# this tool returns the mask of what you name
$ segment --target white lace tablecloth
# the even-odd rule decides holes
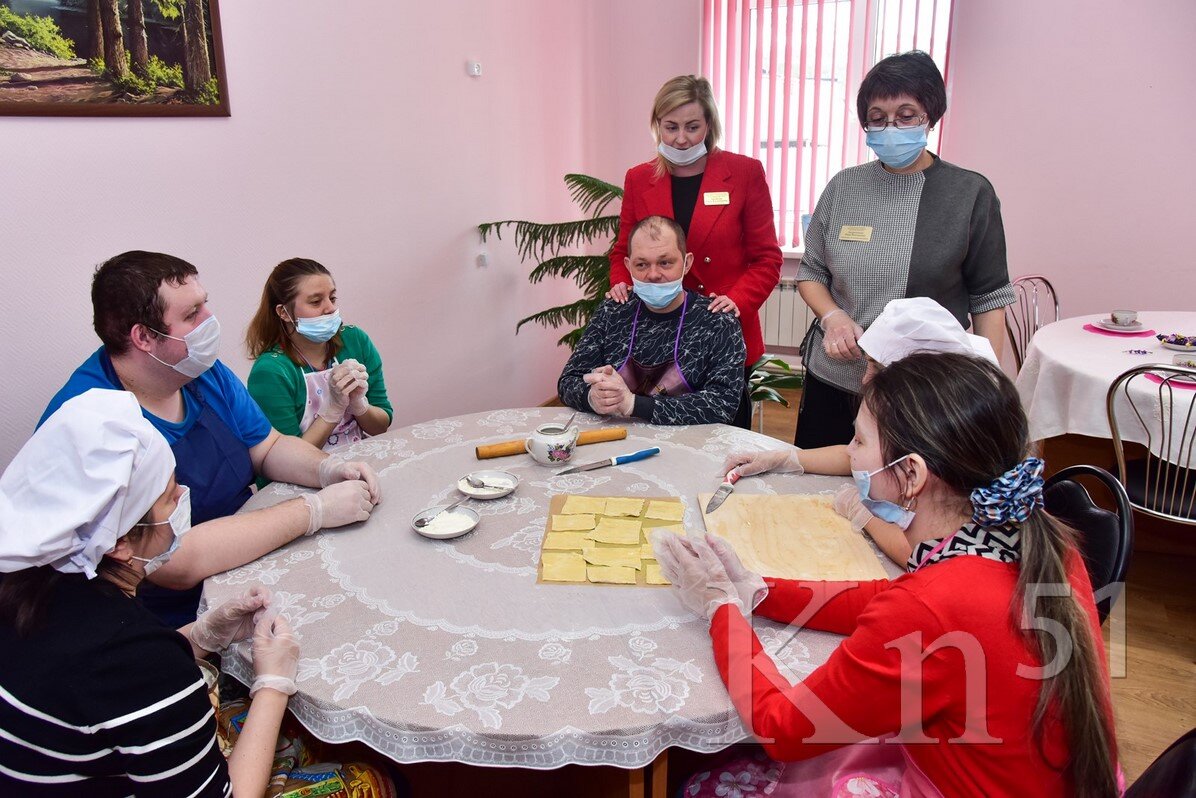
[[[1016,383],[1028,415],[1031,439],[1040,440],[1063,434],[1077,434],[1100,438],[1112,438],[1106,407],[1107,391],[1119,374],[1135,366],[1153,363],[1171,364],[1177,352],[1164,348],[1155,337],[1106,336],[1086,331],[1082,327],[1108,314],[1066,318],[1044,327],[1034,335]],[[1141,311],[1138,318],[1148,328],[1160,333],[1196,334],[1196,312],[1168,311]],[[1153,428],[1155,453],[1167,457],[1167,453],[1160,451],[1159,389],[1142,379],[1132,393],[1139,408],[1151,407],[1151,415],[1142,416]],[[1124,397],[1115,406],[1122,439],[1144,444],[1148,442],[1141,423]],[[1178,388],[1162,392],[1162,402],[1173,402],[1180,411],[1173,414],[1174,438],[1178,442],[1187,409],[1196,397],[1196,391]],[[1149,350],[1149,355],[1133,354],[1126,350]]]
[[[473,446],[522,436],[540,424],[567,419],[566,408],[503,410],[418,424],[352,445],[346,454],[375,464],[383,482],[384,498],[368,522],[296,541],[253,563],[212,578],[205,583],[204,602],[217,603],[259,583],[269,587],[301,640],[302,653],[292,710],[315,735],[329,742],[359,741],[400,762],[445,761],[548,769],[574,763],[642,767],[669,745],[714,752],[746,737],[715,666],[706,624],[684,608],[669,588],[537,585],[536,566],[551,494],[680,496],[688,529],[704,528],[695,494],[716,489],[724,456],[734,448],[777,448],[783,443],[728,426],[669,427],[629,424],[628,439],[577,448],[575,462],[588,462],[657,445],[662,454],[632,464],[563,477],[523,455],[478,462]],[[476,531],[455,540],[433,541],[414,534],[409,523],[419,510],[455,497],[455,479],[477,468],[502,468],[520,476],[519,489],[504,499],[468,502],[482,517]],[[841,638],[805,630],[775,657],[795,682],[826,660]],[[838,477],[774,475],[742,479],[736,490],[742,493],[831,492],[844,482]],[[254,496],[245,509],[261,508],[296,495],[301,489],[276,483]],[[241,643],[225,658],[226,668],[243,681],[251,680],[248,643]],[[762,641],[771,653],[791,636],[780,624],[757,620]],[[602,426],[598,417],[579,420],[583,427]]]

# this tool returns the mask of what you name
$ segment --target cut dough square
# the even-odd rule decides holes
[[[573,515],[554,515],[552,518],[552,531],[581,531],[594,529],[596,521],[595,516],[591,514],[575,514]]]
[[[675,521],[681,521],[683,518],[683,508],[680,502],[672,501],[661,501],[658,500],[649,502],[645,515],[646,518]]]
[[[581,552],[588,565],[630,567],[639,570],[641,566],[641,553],[636,547],[587,547]]]
[[[631,545],[640,544],[640,536],[641,522],[637,519],[614,519],[605,517],[600,519],[596,528],[587,534],[593,541],[615,544]]]
[[[577,496],[571,495],[567,497],[561,510],[561,514],[599,514],[605,511],[606,499],[582,496]]]
[[[586,572],[588,581],[596,583],[625,584],[636,584],[636,569],[628,567],[610,566],[589,566]]]
[[[551,550],[581,551],[584,547],[591,545],[591,541],[587,538],[584,532],[550,532],[545,536],[542,548],[546,551]]]
[[[641,550],[640,555],[642,560],[649,560],[656,561],[656,556],[651,543],[641,544]]]
[[[662,575],[661,567],[658,563],[650,562],[645,564],[645,580],[647,584],[658,585],[665,585],[672,584]]]
[[[588,580],[585,560],[580,553],[547,553],[542,553],[542,577],[545,581],[568,582],[582,583]]]
[[[608,516],[638,516],[642,511],[644,504],[643,499],[623,498],[610,498],[606,500],[604,512],[603,513]]]

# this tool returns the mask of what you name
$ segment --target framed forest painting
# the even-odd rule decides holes
[[[145,116],[229,116],[229,100],[222,52],[217,0],[0,0],[0,115]]]

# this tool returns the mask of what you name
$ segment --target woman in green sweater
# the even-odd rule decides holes
[[[249,356],[255,360],[248,381],[248,389],[274,427],[284,434],[296,435],[324,449],[386,432],[394,414],[386,393],[381,357],[367,334],[361,328],[342,324],[333,277],[324,266],[311,259],[293,258],[276,265],[266,283],[258,309],[245,335]]]

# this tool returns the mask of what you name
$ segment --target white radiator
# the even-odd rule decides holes
[[[801,297],[797,288],[798,282],[793,278],[783,278],[775,288],[761,309],[761,322],[765,347],[769,353],[788,354],[795,355],[812,320],[810,310]],[[799,358],[783,358],[795,366],[800,363]]]

